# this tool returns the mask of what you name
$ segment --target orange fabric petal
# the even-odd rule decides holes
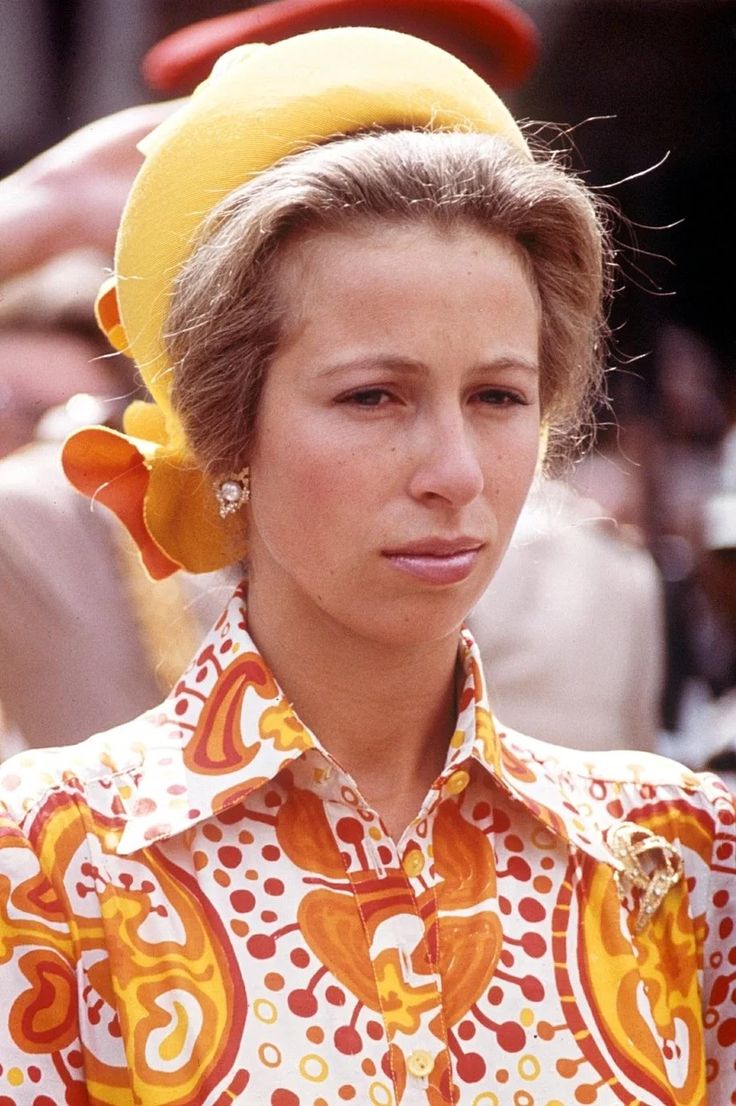
[[[121,320],[116,288],[116,276],[111,276],[104,281],[97,296],[95,307],[95,312],[98,324],[103,331],[114,348],[120,352],[126,353],[128,349],[128,338]]]
[[[196,573],[213,571],[236,562],[244,556],[247,548],[245,517],[241,511],[223,520],[219,515],[219,509],[212,485],[192,461],[161,451],[151,466],[150,479],[144,510],[146,528],[158,545],[188,571]]]
[[[182,567],[169,557],[152,537],[146,526],[144,515],[144,503],[150,480],[150,475],[144,455],[129,439],[114,430],[100,427],[81,430],[71,435],[64,445],[62,453],[62,465],[67,478],[78,491],[113,511],[126,527],[139,548],[144,566],[153,579],[163,579]]]

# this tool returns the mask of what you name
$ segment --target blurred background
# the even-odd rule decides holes
[[[622,274],[612,318],[614,333],[611,409],[601,412],[601,431],[594,451],[575,473],[572,483],[616,525],[618,538],[647,551],[654,561],[663,600],[663,669],[657,699],[659,747],[698,767],[704,758],[703,725],[708,729],[707,751],[728,757],[729,742],[736,748],[736,450],[736,338],[733,267],[736,250],[736,4],[735,0],[516,0],[538,28],[539,60],[521,85],[502,92],[516,117],[561,124],[563,138],[541,131],[555,146],[570,146],[572,163],[623,213],[616,228]],[[192,22],[249,7],[240,0],[0,0],[0,175],[6,175],[84,123],[120,108],[158,98],[141,77],[140,59],[158,39]],[[32,436],[41,416],[64,399],[59,373],[42,386],[42,368],[37,369],[40,393],[33,398],[31,423],[0,445],[6,454]],[[0,330],[0,421],[4,392],[18,391],[10,366],[19,364],[17,352],[3,362]],[[115,387],[105,378],[73,389],[87,394]],[[79,342],[94,343],[88,327],[73,325]]]

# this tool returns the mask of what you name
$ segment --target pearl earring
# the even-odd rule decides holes
[[[215,494],[219,504],[219,516],[224,519],[241,508],[250,498],[250,474],[247,466],[239,472],[231,475],[215,485]]]

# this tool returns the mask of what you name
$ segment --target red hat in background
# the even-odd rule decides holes
[[[226,51],[248,42],[271,43],[312,30],[345,26],[374,26],[413,34],[443,48],[467,64],[495,88],[516,86],[526,78],[536,62],[538,51],[537,31],[531,19],[507,0],[325,0],[275,0],[245,10],[201,21],[176,31],[156,44],[144,57],[141,70],[149,86],[161,92],[186,93],[207,77],[216,59]]]

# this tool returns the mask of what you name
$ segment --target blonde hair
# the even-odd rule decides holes
[[[286,306],[279,292],[279,267],[290,241],[301,232],[346,231],[375,219],[414,224],[423,220],[444,228],[469,224],[517,243],[526,259],[541,305],[541,396],[543,417],[549,430],[548,467],[559,468],[559,461],[570,456],[592,428],[592,407],[601,394],[606,325],[605,312],[612,262],[604,216],[597,200],[576,178],[547,155],[530,158],[500,138],[480,133],[396,130],[342,137],[287,157],[228,195],[205,219],[193,252],[175,281],[164,340],[173,370],[172,398],[197,461],[214,477],[239,467],[246,458],[253,439],[263,381],[284,327]]]

